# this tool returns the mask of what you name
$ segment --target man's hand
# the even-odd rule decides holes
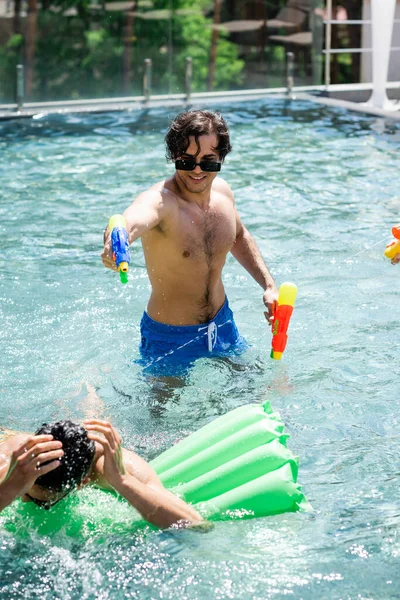
[[[95,441],[103,448],[104,456],[104,475],[110,485],[118,491],[118,487],[123,483],[123,478],[125,471],[122,454],[121,439],[119,435],[110,422],[98,419],[84,420],[84,425],[89,433],[89,439]],[[104,437],[98,434],[102,433]]]
[[[393,265],[399,263],[400,261],[400,253],[399,253],[394,256],[394,257],[391,261],[391,262]]]
[[[104,246],[103,251],[101,255],[102,263],[103,261],[104,266],[112,270],[117,271],[116,263],[113,257],[111,238],[111,233],[107,225],[104,234]]]
[[[62,443],[56,440],[50,435],[39,435],[30,437],[26,440],[12,453],[9,468],[6,476],[0,487],[0,491],[13,495],[14,499],[28,492],[34,484],[37,478],[57,468],[60,464],[60,460],[64,453],[62,449]]]
[[[272,327],[273,324],[275,311],[276,311],[278,300],[278,291],[276,287],[272,287],[265,290],[263,297],[263,301],[267,309],[264,313],[266,319]]]

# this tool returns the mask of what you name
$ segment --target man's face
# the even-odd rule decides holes
[[[214,134],[200,136],[198,139],[199,148],[193,135],[189,137],[189,145],[185,152],[179,159],[194,159],[196,163],[203,161],[212,161],[217,162],[220,160],[218,152],[214,149],[218,146],[218,137]],[[204,172],[198,164],[193,171],[188,171],[176,170],[176,177],[178,182],[186,188],[190,193],[202,193],[211,187],[213,181],[217,175],[217,172]]]
[[[70,490],[57,492],[52,492],[54,491],[44,489],[35,484],[34,484],[30,490],[20,498],[24,502],[33,502],[38,505],[46,509],[49,509],[56,504],[61,500],[68,494]]]

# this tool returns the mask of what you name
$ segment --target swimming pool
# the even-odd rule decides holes
[[[140,244],[133,246],[130,282],[126,287],[101,265],[102,233],[109,216],[124,209],[132,197],[173,170],[164,160],[163,133],[175,109],[82,116],[70,115],[0,123],[0,282],[2,357],[0,363],[1,425],[30,432],[44,421],[59,418],[82,418],[89,410],[111,418],[122,433],[125,444],[149,459],[201,425],[241,404],[269,400],[288,426],[290,449],[300,457],[299,481],[316,511],[310,514],[288,514],[264,519],[219,523],[205,536],[192,531],[132,531],[129,526],[132,508],[101,492],[85,491],[71,501],[84,530],[78,535],[58,504],[59,528],[53,536],[41,529],[35,512],[24,526],[24,511],[17,505],[0,516],[0,598],[246,598],[396,598],[400,550],[399,453],[399,269],[382,256],[392,225],[400,220],[399,166],[400,125],[313,104],[269,99],[246,104],[219,105],[231,128],[233,150],[222,170],[234,190],[242,219],[255,237],[277,282],[293,280],[299,288],[286,354],[280,363],[269,360],[270,334],[264,322],[261,290],[231,257],[227,263],[224,279],[238,327],[252,345],[246,354],[233,360],[199,360],[186,380],[149,382],[132,361],[138,356],[139,322],[149,291]],[[88,386],[94,386],[104,403],[93,406],[86,399]],[[96,523],[95,510],[104,516]]]

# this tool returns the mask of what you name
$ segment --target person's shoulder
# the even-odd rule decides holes
[[[213,183],[213,189],[217,192],[222,194],[226,196],[234,202],[234,195],[231,188],[227,182],[223,179],[220,177],[216,177]]]
[[[31,434],[19,432],[14,431],[6,429],[0,429],[0,446],[2,454],[11,454],[15,450],[31,436]]]
[[[158,187],[158,183],[150,188],[142,192],[136,197],[136,201],[150,201],[154,202],[162,199],[162,196],[159,188]]]
[[[137,198],[138,201],[150,202],[154,204],[167,204],[176,201],[176,196],[173,190],[170,180],[163,180],[158,182],[140,194]]]

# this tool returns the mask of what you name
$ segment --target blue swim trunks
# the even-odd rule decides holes
[[[183,370],[192,364],[197,358],[215,356],[224,356],[241,353],[248,347],[246,341],[239,333],[232,314],[227,298],[222,307],[211,321],[197,325],[179,326],[163,324],[150,318],[145,311],[140,324],[141,334],[140,350],[142,358],[140,362],[147,372],[176,372],[181,366]]]

